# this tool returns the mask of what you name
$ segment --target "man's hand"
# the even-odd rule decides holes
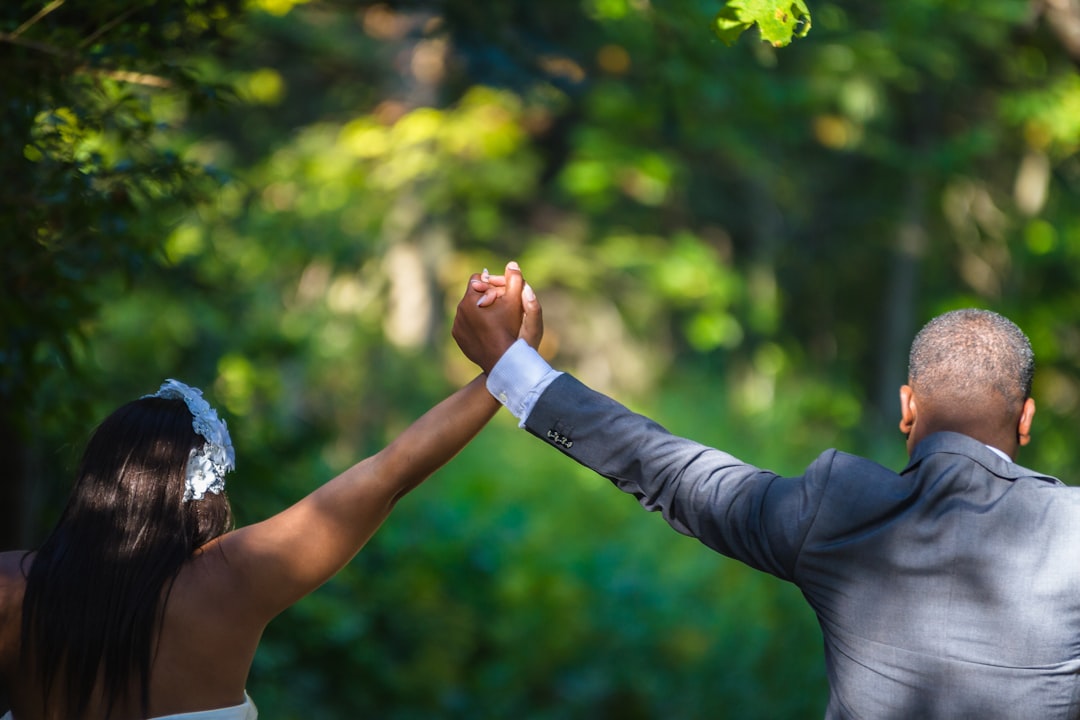
[[[533,349],[538,349],[543,335],[544,328],[543,323],[542,308],[533,289],[526,280],[522,290],[522,302],[524,314],[518,338],[525,340]],[[477,300],[477,305],[482,308],[489,306],[505,294],[506,275],[496,276],[490,275],[485,267],[478,279],[474,274],[470,281],[470,287],[482,295]],[[517,263],[511,263],[508,267],[518,268]]]
[[[510,345],[520,336],[534,348],[538,346],[543,334],[542,309],[532,289],[524,281],[517,262],[507,264],[505,276],[491,276],[486,273],[472,275],[464,296],[458,306],[452,333],[463,353],[488,373]]]

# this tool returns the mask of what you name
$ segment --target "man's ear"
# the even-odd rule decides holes
[[[1025,446],[1031,441],[1031,428],[1036,409],[1035,403],[1033,399],[1029,397],[1025,401],[1021,415],[1018,424],[1018,441],[1020,446]]]
[[[901,418],[899,424],[899,430],[906,436],[910,435],[915,425],[917,417],[917,408],[913,390],[910,386],[905,384],[899,388]]]

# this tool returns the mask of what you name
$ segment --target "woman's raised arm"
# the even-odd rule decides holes
[[[379,453],[362,460],[287,509],[266,520],[228,533],[204,549],[194,561],[220,567],[198,575],[212,582],[215,577],[229,587],[220,601],[238,604],[234,609],[249,620],[263,624],[334,575],[363,547],[390,513],[396,502],[456,455],[483,427],[500,407],[485,387],[482,374],[420,417]]]

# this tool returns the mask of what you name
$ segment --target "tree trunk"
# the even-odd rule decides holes
[[[895,238],[886,291],[881,333],[877,388],[875,395],[879,432],[874,435],[884,438],[891,420],[897,416],[899,386],[906,382],[908,353],[915,326],[914,317],[916,302],[918,267],[926,251],[927,240],[925,228],[925,182],[921,177],[911,176],[904,216]]]

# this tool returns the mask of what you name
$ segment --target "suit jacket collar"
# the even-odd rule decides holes
[[[1051,476],[1031,470],[1017,464],[1005,460],[981,442],[963,434],[951,432],[937,432],[923,439],[915,448],[903,473],[910,472],[929,456],[936,453],[945,453],[962,455],[981,465],[989,472],[1004,479],[1013,480],[1024,477],[1031,477],[1055,484],[1064,484],[1059,480]]]

